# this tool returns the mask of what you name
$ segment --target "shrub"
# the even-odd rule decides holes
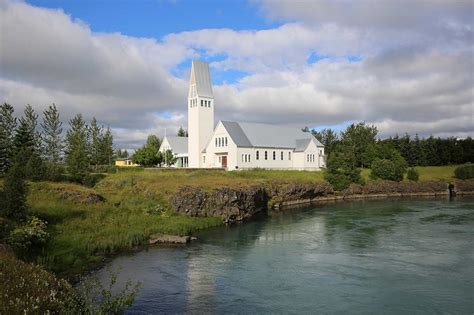
[[[470,179],[474,178],[474,164],[468,163],[470,164],[467,164],[457,167],[454,171],[455,178],[461,179],[463,180]]]
[[[377,178],[386,180],[399,181],[403,180],[403,175],[405,171],[406,164],[402,163],[396,163],[398,162],[386,159],[375,159],[371,167],[371,177],[377,180]]]
[[[407,179],[410,181],[418,181],[419,179],[419,172],[414,168],[409,168],[407,172]]]
[[[327,170],[325,174],[325,179],[332,185],[335,190],[341,190],[345,189],[349,187],[350,183],[363,183],[360,174],[360,170],[356,166],[356,160],[353,151],[348,148],[341,148],[340,150],[332,152],[328,159],[327,164]]]
[[[45,162],[46,172],[45,170],[46,174],[45,176],[48,180],[53,181],[61,181],[65,179],[64,173],[66,172],[65,166],[62,165],[49,162]]]
[[[25,257],[32,257],[45,245],[49,238],[49,234],[46,230],[47,224],[46,222],[41,220],[36,217],[30,217],[26,223],[14,229],[10,234],[8,240],[9,243],[20,256]]]
[[[326,173],[325,178],[332,186],[334,190],[341,191],[347,188],[348,188],[351,183],[351,180],[349,176],[342,174]]]

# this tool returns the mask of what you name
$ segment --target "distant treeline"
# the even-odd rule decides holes
[[[397,150],[410,166],[438,166],[469,163],[474,161],[474,140],[470,137],[462,139],[458,139],[454,137],[444,138],[435,137],[421,138],[417,135],[413,136],[406,134],[403,136],[396,135],[385,139],[377,139],[378,131],[376,127],[362,123],[357,124],[353,124],[344,131],[339,133],[331,129],[324,129],[320,131],[310,130],[307,127],[302,130],[309,131],[320,141],[325,145],[325,151],[327,156],[338,147],[351,143],[356,146],[355,151],[358,162],[358,167],[369,167],[373,159],[375,148],[382,146],[392,148]]]

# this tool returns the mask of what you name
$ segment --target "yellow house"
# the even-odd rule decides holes
[[[131,159],[129,158],[120,158],[122,159],[117,159],[115,162],[115,166],[124,167],[135,167],[139,166],[139,164],[133,163]]]

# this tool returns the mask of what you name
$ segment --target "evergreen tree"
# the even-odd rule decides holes
[[[11,164],[13,146],[13,142],[14,134],[17,123],[16,119],[14,116],[14,108],[9,104],[5,103],[0,106],[0,174],[6,173]]]
[[[180,127],[177,133],[177,136],[180,137],[188,137],[188,132],[181,127]]]
[[[109,127],[107,129],[103,135],[100,145],[100,160],[101,164],[111,164],[113,161],[114,154],[113,143],[113,136],[111,131]]]
[[[147,139],[146,147],[147,146],[153,147],[156,151],[158,151],[161,145],[161,140],[155,135],[149,135]]]
[[[28,162],[31,155],[35,153],[35,146],[33,135],[31,131],[31,126],[29,121],[22,117],[19,121],[19,125],[15,132],[13,142],[12,155],[16,164],[17,162],[19,165],[24,167]]]
[[[129,156],[129,154],[127,150],[124,150],[122,153],[122,157],[124,158],[128,158]]]
[[[69,123],[70,126],[66,136],[66,161],[69,173],[72,175],[73,179],[83,183],[86,178],[89,174],[89,166],[88,143],[89,142],[88,135],[88,129],[83,119],[81,114],[77,114]]]
[[[61,157],[64,147],[63,140],[61,135],[63,130],[58,111],[55,104],[51,104],[43,113],[43,120],[41,125],[43,129],[43,134],[42,138],[43,146],[43,153],[45,157],[49,162],[53,163],[57,163],[60,161]]]
[[[38,116],[30,104],[28,104],[25,109],[24,114],[25,120],[28,126],[29,126],[30,132],[32,136],[34,144],[34,149],[39,155],[41,152],[41,136],[37,129],[38,121]]]
[[[347,147],[348,147],[353,151],[356,161],[357,167],[363,167],[368,165],[363,165],[364,153],[371,144],[375,144],[378,131],[374,125],[368,125],[364,122],[361,122],[357,124],[351,124],[341,135],[342,144]]]
[[[328,155],[333,151],[339,140],[339,138],[336,132],[329,128],[324,128],[319,132],[313,129],[311,132],[325,147],[325,154]]]
[[[90,146],[90,164],[98,166],[96,165],[102,164],[102,158],[101,153],[102,155],[103,135],[103,127],[99,126],[95,117],[93,117],[89,128]]]
[[[163,155],[163,161],[166,165],[167,166],[171,166],[175,164],[177,160],[176,156],[175,156],[171,150],[166,150]]]
[[[4,183],[2,207],[0,211],[1,216],[11,219],[18,222],[23,220],[26,218],[27,206],[26,200],[27,194],[27,188],[21,164],[16,159],[17,155],[13,160],[13,164],[10,168],[5,178]],[[19,154],[22,154],[20,150]]]

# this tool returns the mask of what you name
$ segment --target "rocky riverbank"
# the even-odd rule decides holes
[[[277,182],[267,185],[234,188],[224,187],[208,191],[198,187],[184,186],[171,198],[171,205],[176,212],[192,216],[220,216],[225,224],[232,224],[247,220],[268,209],[275,209],[292,205],[322,201],[348,199],[392,197],[415,196],[437,196],[448,195],[447,183],[431,181],[425,182],[399,182],[379,181],[369,183],[365,185],[353,184],[345,190],[340,192],[334,191],[328,183]],[[455,188],[458,194],[474,194],[474,181],[455,181]]]

